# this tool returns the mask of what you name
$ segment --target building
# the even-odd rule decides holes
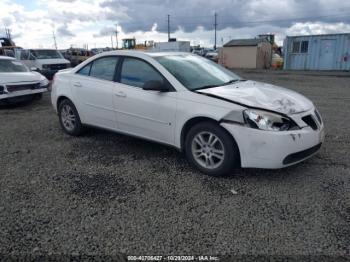
[[[253,68],[263,69],[270,68],[271,64],[272,54],[272,47],[271,43],[264,38],[258,38],[256,39],[240,39],[232,40],[227,43],[220,49],[219,54],[219,64],[220,64],[228,68],[240,68],[255,69]]]
[[[350,33],[345,34],[312,35],[306,36],[297,36],[287,37],[284,41],[284,69],[291,70],[350,70]]]

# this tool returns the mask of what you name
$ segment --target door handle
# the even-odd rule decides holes
[[[120,91],[114,94],[117,96],[120,97],[126,97],[126,94],[124,92]]]
[[[75,82],[73,85],[76,87],[82,87],[82,84],[79,82]]]

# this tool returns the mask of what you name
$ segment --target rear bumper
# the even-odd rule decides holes
[[[232,134],[236,141],[240,150],[241,162],[241,167],[254,168],[263,168],[274,169],[286,167],[300,162],[310,157],[319,150],[324,139],[325,134],[323,124],[317,131],[309,127],[305,127],[299,130],[291,131],[284,131],[278,132],[266,131],[254,129],[244,126],[222,123],[221,125]]]
[[[46,88],[41,88],[39,89],[31,89],[19,91],[9,93],[5,94],[0,94],[0,100],[8,99],[17,97],[22,96],[27,96],[45,92],[49,90]]]

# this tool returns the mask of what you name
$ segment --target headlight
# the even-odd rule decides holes
[[[48,86],[49,82],[46,78],[40,81],[40,88],[43,88]]]
[[[288,117],[266,111],[261,110],[249,109],[248,109],[243,112],[243,116],[246,124],[247,125],[252,128],[263,130],[272,131],[279,131],[294,130],[299,129],[299,128],[295,122],[289,118]]]

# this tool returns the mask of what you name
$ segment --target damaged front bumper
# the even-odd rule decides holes
[[[316,117],[314,118],[317,125],[315,129],[308,125],[298,120],[308,115],[314,114],[315,110],[311,110],[294,118],[298,121],[302,129],[290,131],[267,131],[255,129],[242,125],[238,125],[226,123],[221,123],[222,126],[232,134],[236,141],[240,151],[241,161],[241,166],[244,168],[261,168],[274,169],[286,167],[300,162],[310,157],[317,152],[320,148],[325,136],[324,127],[322,120],[318,121]]]
[[[13,98],[22,96],[26,96],[33,95],[46,92],[48,89],[46,86],[45,88],[31,89],[24,90],[0,94],[0,100],[10,99]]]

